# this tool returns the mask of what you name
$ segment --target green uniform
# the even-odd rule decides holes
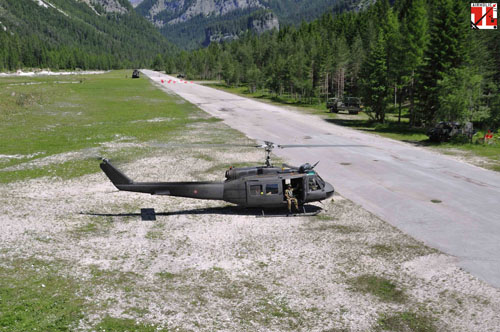
[[[291,206],[292,202],[293,202],[297,211],[298,211],[298,200],[294,197],[293,190],[292,188],[287,188],[285,191],[285,196],[287,200],[288,205],[288,209],[291,213]]]

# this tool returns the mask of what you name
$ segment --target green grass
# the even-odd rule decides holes
[[[420,332],[431,332],[438,331],[434,324],[434,320],[430,317],[423,314],[410,311],[405,311],[403,312],[397,312],[390,314],[381,314],[377,321],[377,325],[375,330],[382,331],[397,331]]]
[[[110,150],[102,147],[102,143],[119,141],[124,142],[168,141],[189,124],[196,121],[214,121],[209,119],[193,119],[193,115],[202,114],[195,106],[188,103],[178,104],[178,97],[168,95],[155,87],[145,78],[133,80],[125,78],[127,71],[115,71],[100,75],[49,77],[23,78],[0,78],[0,155],[17,155],[30,156],[19,159],[0,158],[0,182],[7,182],[44,176],[55,176],[63,178],[69,178],[98,171],[97,162],[93,157],[106,154]],[[85,151],[89,155],[81,160],[65,160],[41,167],[1,170],[6,167],[12,167],[32,160],[73,151]],[[128,160],[146,152],[147,149],[137,148],[132,152],[122,152],[112,156]],[[74,81],[80,83],[72,84],[59,84],[58,81]],[[34,85],[17,85],[23,83],[41,83]]]
[[[179,275],[166,271],[162,271],[164,272],[159,272],[155,274],[162,280],[171,280],[178,276]]]
[[[317,225],[312,226],[308,229],[318,231],[332,231],[341,234],[348,234],[361,232],[363,230],[359,227],[347,225],[336,224],[332,222],[328,223],[321,223]],[[322,221],[326,221],[325,219],[322,219]],[[332,221],[332,219],[328,220],[328,221]]]
[[[379,298],[380,300],[388,302],[394,302],[401,303],[405,302],[407,298],[402,290],[398,289],[397,285],[392,281],[386,278],[381,277],[374,275],[365,274],[355,278],[351,279],[349,282],[353,290],[364,293],[368,293],[373,295]]]
[[[487,159],[488,163],[485,167],[496,171],[500,171],[500,142],[498,141],[494,144],[483,144],[474,142],[474,143],[459,144],[453,143],[427,144],[434,147],[439,151],[444,152],[442,153],[453,155],[458,154],[456,150],[461,151],[465,155],[474,156],[478,156]]]
[[[303,319],[300,312],[293,310],[289,305],[287,299],[274,296],[268,293],[255,302],[256,303],[247,304],[241,307],[237,305],[238,309],[233,314],[243,325],[254,326],[257,324],[260,326],[266,327],[279,325],[282,331],[292,331],[299,330],[299,327],[304,324]]]
[[[126,293],[130,293],[134,291],[136,286],[137,281],[141,276],[133,272],[125,272],[117,270],[105,270],[101,269],[94,265],[90,266],[90,270],[92,277],[92,285],[104,285],[111,288],[115,289],[119,289],[125,291]]]
[[[70,231],[70,235],[77,239],[88,237],[106,236],[110,230],[113,226],[113,222],[112,217],[90,217],[88,222],[82,225],[81,225]]]
[[[435,249],[429,248],[422,244],[417,242],[404,243],[400,243],[393,241],[389,243],[385,243],[375,244],[370,246],[370,254],[374,257],[382,258],[393,259],[398,256],[405,260],[409,260],[415,257],[427,255],[439,252]]]
[[[97,325],[96,330],[98,332],[133,332],[150,332],[169,331],[165,329],[160,329],[154,325],[141,323],[137,322],[133,319],[117,318],[107,316]]]
[[[339,125],[344,126],[363,131],[398,140],[418,143],[423,142],[428,140],[425,128],[410,128],[405,121],[399,123],[391,117],[383,124],[375,122],[367,117],[365,113],[361,113],[354,119],[341,119],[337,118],[327,120],[330,122]]]
[[[80,288],[79,283],[70,278],[60,276],[56,270],[58,266],[58,262],[47,262],[30,259],[10,261],[7,263],[8,267],[0,264],[0,331],[73,331],[78,324],[79,320],[83,318],[83,299],[77,295]]]
[[[153,240],[159,240],[163,239],[163,232],[160,230],[150,230],[146,233],[145,237],[146,239]]]

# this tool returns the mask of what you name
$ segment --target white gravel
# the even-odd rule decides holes
[[[57,76],[80,75],[87,75],[104,74],[110,71],[68,71],[54,72],[49,70],[45,70],[33,71],[23,72],[22,70],[18,70],[18,71],[10,73],[0,73],[0,77],[25,77],[48,76]]]
[[[455,258],[424,246],[350,201],[339,196],[326,203],[320,217],[283,218],[256,218],[254,212],[227,207],[226,203],[118,192],[102,172],[70,180],[46,178],[0,185],[0,247],[4,264],[11,259],[31,257],[65,262],[62,274],[78,279],[86,291],[85,300],[92,305],[80,325],[80,329],[87,330],[106,315],[133,319],[176,330],[211,331],[316,331],[337,330],[366,331],[375,327],[380,314],[409,311],[434,317],[437,331],[500,331],[500,292],[457,267]],[[223,172],[219,166],[262,159],[263,151],[244,149],[184,149],[172,147],[167,153],[147,157],[119,167],[133,179],[153,181],[198,180],[222,180]],[[373,295],[353,290],[352,279],[365,274],[387,278],[406,294],[407,300],[401,303],[382,300]],[[197,124],[183,139],[205,137],[208,133],[224,135],[224,124]],[[158,221],[140,221],[140,208],[155,208]],[[101,271],[104,277],[96,277],[95,271]]]

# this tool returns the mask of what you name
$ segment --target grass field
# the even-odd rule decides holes
[[[408,126],[408,112],[406,108],[403,108],[402,113],[401,122],[398,122],[398,114],[396,109],[392,108],[387,112],[386,119],[386,123],[382,124],[371,120],[367,114],[362,112],[357,115],[337,114],[327,112],[326,103],[318,101],[313,104],[285,96],[278,96],[262,89],[252,93],[245,86],[231,87],[219,82],[207,85],[218,89],[245,97],[252,98],[265,102],[280,106],[290,106],[303,111],[323,117],[327,121],[339,125],[375,134],[389,138],[402,141],[421,146],[432,148],[445,154],[457,156],[482,167],[497,171],[500,171],[500,134],[496,134],[496,144],[485,144],[477,143],[477,139],[483,137],[484,133],[480,132],[475,136],[472,143],[450,142],[437,144],[429,141],[425,128],[412,128]]]
[[[185,104],[180,98],[168,95],[151,85],[146,78],[131,80],[129,71],[115,71],[101,75],[67,76],[62,77],[52,76],[29,78],[20,77],[0,78],[0,170],[0,182],[7,182],[50,175],[65,178],[75,177],[97,171],[95,158],[103,156],[112,151],[113,144],[130,144],[154,140],[160,142],[166,142],[189,123],[206,120],[192,117],[200,110],[189,104]],[[113,155],[113,159],[127,159],[134,158],[141,154],[141,149],[137,148]],[[65,161],[65,153],[76,153],[82,156],[76,161]]]

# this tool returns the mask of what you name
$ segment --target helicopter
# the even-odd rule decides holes
[[[225,172],[225,182],[135,182],[117,169],[107,159],[103,159],[99,166],[118,190],[145,193],[153,195],[163,195],[212,200],[221,200],[247,208],[283,208],[287,206],[287,200],[285,196],[285,191],[288,186],[292,188],[299,205],[302,206],[306,203],[321,201],[331,197],[334,193],[334,187],[329,183],[323,180],[314,169],[319,162],[313,165],[306,163],[298,167],[290,166],[285,164],[281,167],[272,166],[270,154],[273,148],[302,147],[307,145],[277,145],[266,140],[264,145],[256,145],[265,149],[266,157],[264,165],[256,166],[235,168],[231,167]],[[316,147],[332,145],[315,145]]]

